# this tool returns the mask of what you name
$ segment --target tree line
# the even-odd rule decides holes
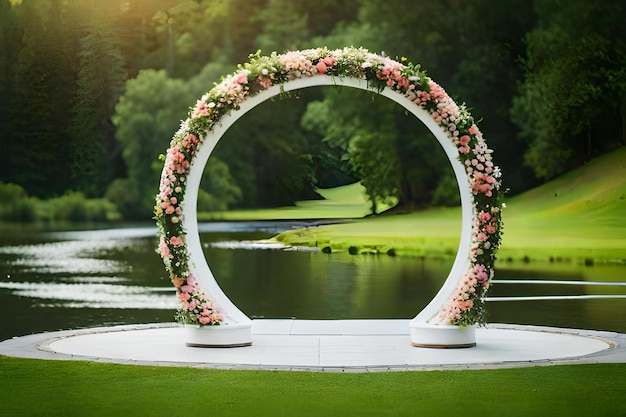
[[[458,101],[467,103],[492,149],[513,195],[585,163],[591,158],[625,144],[626,98],[626,6],[620,0],[447,0],[438,2],[391,0],[315,0],[0,0],[0,145],[5,157],[0,169],[0,182],[20,185],[28,195],[52,199],[74,191],[113,202],[125,218],[146,218],[151,211],[161,166],[158,159],[194,101],[258,49],[264,54],[322,46],[337,48],[354,45],[419,64]],[[266,102],[249,112],[226,133],[207,164],[199,198],[200,209],[217,210],[235,207],[276,206],[315,196],[315,187],[330,187],[361,180],[373,202],[394,197],[404,209],[453,204],[458,200],[453,177],[442,152],[416,120],[380,96],[344,88],[320,87],[302,90],[290,98]]]

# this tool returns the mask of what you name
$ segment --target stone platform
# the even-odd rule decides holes
[[[253,321],[252,334],[252,346],[235,348],[199,348],[186,346],[182,328],[174,323],[131,325],[51,332],[13,338],[0,342],[0,355],[28,358],[67,360],[84,360],[144,365],[207,367],[226,369],[259,369],[350,372],[447,369],[491,369],[495,368],[585,363],[626,363],[626,335],[620,333],[517,325],[493,324],[476,330],[477,346],[471,348],[449,349],[420,348],[411,346],[408,320],[324,320],[258,319]]]

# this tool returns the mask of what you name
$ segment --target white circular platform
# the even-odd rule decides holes
[[[254,320],[252,335],[252,346],[233,348],[198,348],[185,345],[184,328],[174,324],[132,325],[46,333],[16,338],[0,342],[0,354],[9,356],[88,360],[122,363],[179,366],[197,366],[236,369],[346,370],[357,371],[431,369],[447,368],[456,369],[528,366],[563,363],[626,362],[625,334],[511,325],[493,325],[475,330],[477,345],[471,348],[453,349],[420,348],[411,346],[408,320]]]

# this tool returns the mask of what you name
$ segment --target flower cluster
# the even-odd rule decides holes
[[[178,287],[177,296],[180,303],[180,308],[177,314],[177,321],[185,324],[218,325],[225,319],[219,309],[213,303],[209,302],[204,294],[199,287],[195,278],[190,274],[186,280],[179,281],[182,285]]]
[[[402,74],[400,70],[404,69],[404,65],[400,63],[389,58],[385,58],[383,67],[379,69],[376,73],[377,78],[385,82],[386,86],[399,89],[407,90],[410,84],[409,79]]]
[[[317,67],[302,53],[298,51],[292,51],[280,56],[279,60],[288,74],[288,79],[293,79],[300,78],[304,76],[313,76],[317,71]]]
[[[249,62],[239,66],[236,72],[223,78],[191,108],[188,119],[183,122],[170,143],[162,173],[159,193],[156,197],[155,216],[159,230],[158,250],[178,294],[180,308],[177,316],[180,321],[197,324],[219,324],[223,319],[218,309],[201,290],[189,270],[189,254],[186,250],[182,208],[187,176],[196,151],[224,115],[233,110],[237,110],[248,97],[270,88],[298,78],[318,76],[350,77],[365,80],[372,90],[392,89],[427,111],[458,149],[460,161],[464,164],[473,196],[474,216],[469,267],[448,301],[441,309],[440,318],[443,323],[465,325],[485,322],[484,309],[484,296],[489,286],[501,234],[501,212],[499,207],[500,171],[493,163],[491,153],[472,117],[464,105],[460,106],[418,66],[403,59],[397,61],[383,55],[374,54],[365,49],[352,47],[334,50],[320,48],[261,56],[260,52],[250,56]]]

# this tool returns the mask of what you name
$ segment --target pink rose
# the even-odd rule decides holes
[[[484,222],[488,222],[491,218],[491,216],[490,214],[483,211],[481,211],[478,216],[480,221],[484,223]]]
[[[316,65],[316,68],[319,74],[325,74],[327,71],[327,66],[325,62],[320,60]]]
[[[170,252],[169,248],[166,243],[164,238],[163,235],[160,239],[159,245],[159,249],[160,253],[163,258],[166,258],[170,256]]]
[[[246,84],[248,83],[247,74],[245,73],[241,73],[236,76],[235,81],[239,84]]]

